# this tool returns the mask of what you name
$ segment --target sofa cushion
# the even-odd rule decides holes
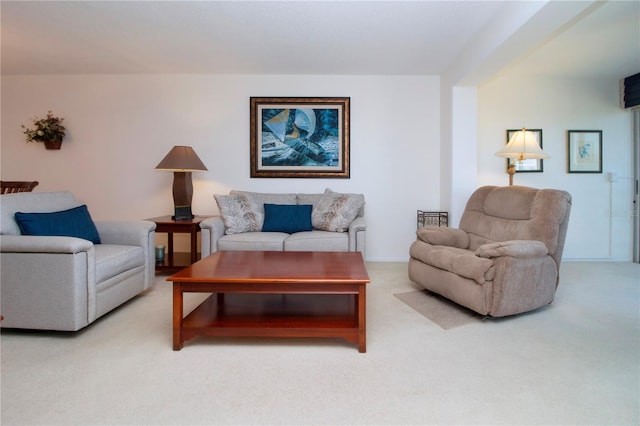
[[[340,194],[327,189],[327,190],[319,202],[315,206],[312,213],[312,223],[314,228],[321,230],[339,232],[343,232],[348,230],[349,226],[358,214],[359,210],[364,206],[364,196],[361,194]]]
[[[558,242],[558,236],[566,232],[565,226],[571,209],[571,196],[565,191],[546,189],[539,190],[532,188],[517,186],[498,187],[494,186],[484,186],[475,191],[468,200],[458,228],[470,234],[469,249],[474,250],[485,244],[511,240],[537,240],[543,242],[547,248],[549,253],[559,265],[560,255],[556,251],[564,246],[564,240]]]
[[[312,230],[311,215],[312,209],[312,205],[291,205],[269,204],[264,204],[264,221],[262,229],[263,232],[279,232],[292,233]]]
[[[259,207],[259,211],[264,214],[263,208],[264,204],[270,204],[293,205],[298,204],[296,194],[290,193],[266,193],[245,191],[233,190],[230,191],[230,195],[247,195],[251,197],[255,200]]]
[[[252,195],[246,193],[241,194],[219,195],[213,195],[216,201],[225,225],[225,234],[231,234],[258,231],[262,229],[264,218],[263,210]]]
[[[66,210],[54,212],[36,213],[15,212],[15,219],[23,235],[42,236],[65,236],[81,238],[88,240],[96,244],[100,244],[100,237],[86,205],[82,205],[77,207]]]
[[[218,250],[239,251],[249,251],[253,250],[264,251],[282,251],[284,247],[284,241],[290,234],[278,232],[248,232],[222,236],[218,241]]]
[[[308,194],[300,193],[298,194],[297,195],[297,204],[309,204],[313,206],[314,207],[318,204],[324,195],[324,193],[320,193]]]
[[[32,192],[5,194],[1,195],[0,208],[0,234],[11,235],[20,235],[21,232],[15,218],[15,212],[19,211],[34,212],[52,212],[66,210],[80,205],[71,192],[67,191],[59,192]]]
[[[489,192],[484,200],[483,210],[488,215],[494,217],[513,220],[529,220],[531,217],[531,211],[534,200],[538,192],[538,189],[522,187],[515,191],[509,187],[498,187]]]
[[[96,283],[100,283],[121,273],[137,267],[144,267],[145,263],[145,258],[143,248],[139,246],[120,245],[112,244],[102,244],[95,247],[96,272]]]
[[[342,233],[316,230],[305,232],[300,232],[290,235],[284,242],[284,251],[349,251],[349,241],[347,233]]]

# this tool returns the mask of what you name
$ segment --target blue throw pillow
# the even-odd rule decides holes
[[[46,213],[31,213],[15,212],[15,219],[23,235],[48,236],[68,236],[82,238],[91,241],[95,244],[101,243],[97,229],[90,215],[86,204],[78,207],[63,211]]]
[[[292,233],[312,230],[311,214],[312,210],[312,205],[290,205],[264,204],[264,221],[262,229],[263,232],[279,232]]]

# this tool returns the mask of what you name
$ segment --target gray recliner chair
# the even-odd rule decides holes
[[[409,278],[426,289],[484,315],[500,317],[533,310],[552,302],[559,282],[559,268],[565,241],[571,207],[571,195],[565,191],[514,186],[503,187],[485,186],[476,190],[468,201],[458,229],[450,228],[422,228],[417,231],[417,240],[410,246]]]
[[[98,318],[152,286],[155,278],[155,258],[154,253],[155,223],[147,221],[95,221],[101,244],[95,244],[87,239],[65,236],[45,236],[23,235],[15,219],[15,212],[39,213],[64,211],[81,205],[70,192],[36,192],[32,193],[6,194],[0,196],[0,264],[1,327],[10,328],[76,331],[88,325]]]

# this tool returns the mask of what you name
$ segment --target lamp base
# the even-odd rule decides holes
[[[172,220],[179,221],[189,221],[191,220],[195,217],[192,213],[191,206],[175,206],[175,214],[176,215],[172,216]]]
[[[509,186],[513,186],[513,176],[515,175],[516,171],[515,167],[515,163],[512,163],[508,168],[507,172],[509,176]]]
[[[179,221],[189,221],[193,219],[191,208],[193,190],[192,183],[191,172],[184,172],[174,171],[173,194],[175,214],[172,220]]]

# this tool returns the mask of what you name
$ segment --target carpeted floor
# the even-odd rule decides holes
[[[355,346],[339,339],[195,338],[180,351],[172,351],[172,293],[170,284],[159,276],[153,288],[77,333],[32,332],[1,330],[1,425],[238,425],[275,424],[351,425],[355,424],[558,425],[640,425],[640,264],[571,262],[562,265],[560,284],[554,304],[532,313],[503,319],[490,319],[444,330],[393,295],[420,290],[407,279],[407,263],[367,263],[371,281],[367,294],[367,352],[361,355]],[[194,294],[184,299],[187,312],[208,295]]]

